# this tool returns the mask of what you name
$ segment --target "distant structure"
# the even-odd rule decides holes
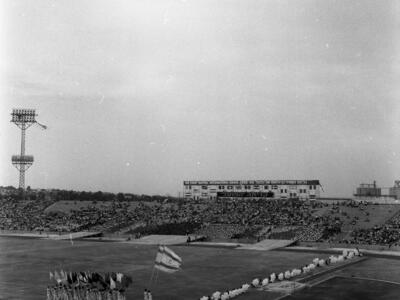
[[[320,188],[321,186],[319,180],[246,180],[244,181],[184,181],[183,184],[185,198],[194,200],[205,199],[214,200],[218,198],[263,198],[298,199],[307,200],[320,198]]]
[[[400,180],[396,180],[394,183],[394,186],[389,188],[389,195],[397,200],[400,200]]]
[[[363,183],[359,185],[355,191],[353,200],[381,204],[400,204],[400,180],[396,180],[393,187],[378,187],[375,181],[371,184],[367,184]]]
[[[376,186],[376,182],[375,180],[372,184],[368,184],[364,183],[360,184],[360,186],[356,189],[356,193],[353,195],[356,197],[381,197],[382,195],[381,188]]]
[[[43,129],[46,129],[47,127],[37,122],[35,119],[36,114],[34,109],[13,109],[11,115],[12,117],[11,122],[17,125],[21,130],[21,150],[20,155],[12,155],[12,164],[16,167],[19,172],[19,188],[23,190],[25,189],[25,171],[33,164],[34,158],[32,155],[25,155],[25,138],[26,130],[32,125],[36,123]]]

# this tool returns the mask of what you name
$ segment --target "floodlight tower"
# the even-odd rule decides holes
[[[27,129],[32,125],[36,123],[44,129],[46,129],[46,126],[39,124],[35,119],[36,114],[34,109],[13,109],[11,115],[12,117],[11,122],[16,124],[21,130],[21,151],[20,155],[12,155],[12,164],[16,167],[20,174],[19,177],[19,188],[23,190],[25,189],[25,171],[33,164],[34,158],[32,155],[25,155],[25,134]]]

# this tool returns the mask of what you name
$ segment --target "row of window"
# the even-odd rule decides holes
[[[255,185],[251,186],[252,185],[244,185],[243,188],[247,190],[251,189],[258,190],[262,188],[263,187],[265,191],[266,190],[273,189],[273,190],[277,190],[279,186],[275,185],[270,185],[272,186],[267,185],[263,186]],[[234,190],[232,189],[240,190],[242,189],[242,185],[236,185],[234,186],[230,185],[226,186],[222,185],[219,185],[218,188],[220,190],[225,190],[225,188],[229,190]],[[317,185],[310,185],[309,188],[309,190],[316,190]],[[204,185],[200,187],[203,190],[207,190],[208,188],[208,186]],[[192,186],[188,185],[190,186],[185,186],[186,189],[192,189]],[[306,189],[300,189],[300,192],[305,191],[302,193],[306,193]],[[292,187],[291,189],[296,189],[296,187]],[[194,190],[198,190],[196,187]]]
[[[307,190],[305,189],[300,189],[297,191],[301,194],[306,194],[307,192]],[[288,193],[288,189],[280,189],[280,193],[283,194],[284,194]],[[217,190],[213,189],[209,190],[209,191],[212,195],[213,193],[217,193]],[[206,196],[209,194],[206,192],[201,192],[202,196]],[[197,189],[193,189],[194,194],[195,193],[199,192],[199,190]],[[292,194],[294,195],[297,193],[293,192],[295,193],[290,193],[292,196]],[[190,193],[188,193],[186,194],[190,195]]]

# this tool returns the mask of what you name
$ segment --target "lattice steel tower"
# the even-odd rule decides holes
[[[21,130],[21,151],[20,155],[12,155],[12,163],[19,171],[19,188],[25,190],[25,171],[33,164],[34,158],[32,155],[25,155],[25,138],[26,130],[32,125],[36,123],[44,129],[47,127],[38,123],[35,119],[36,114],[34,109],[13,109],[11,115],[12,117],[11,122],[15,123]]]

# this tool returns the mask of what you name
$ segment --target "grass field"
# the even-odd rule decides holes
[[[306,288],[282,299],[283,300],[305,300],[309,299],[328,300],[334,300],[338,299],[343,300],[374,300],[378,299],[383,300],[395,300],[400,298],[400,283],[398,284],[382,281],[372,281],[368,279],[353,278],[335,277],[330,279],[311,288]]]
[[[143,299],[142,290],[148,286],[157,247],[118,243],[75,241],[73,246],[69,241],[57,241],[1,237],[0,242],[0,299],[45,299],[45,287],[50,284],[49,277],[49,271],[60,269],[75,271],[87,270],[101,272],[114,271],[126,273],[133,277],[133,284],[127,295],[128,300]],[[174,274],[168,274],[160,273],[156,282],[151,288],[155,300],[160,299],[165,300],[198,299],[217,290],[222,291],[239,287],[245,282],[249,282],[256,277],[264,277],[273,272],[281,272],[307,263],[317,256],[322,257],[329,256],[325,254],[305,253],[281,251],[258,251],[215,248],[178,246],[170,247],[183,258],[182,270]],[[375,258],[340,271],[340,275],[350,276],[369,277],[378,279],[400,281],[400,260],[392,260]],[[255,290],[237,298],[245,300],[271,300],[277,298],[281,294],[270,292],[260,292]],[[310,297],[306,299],[321,299]]]

